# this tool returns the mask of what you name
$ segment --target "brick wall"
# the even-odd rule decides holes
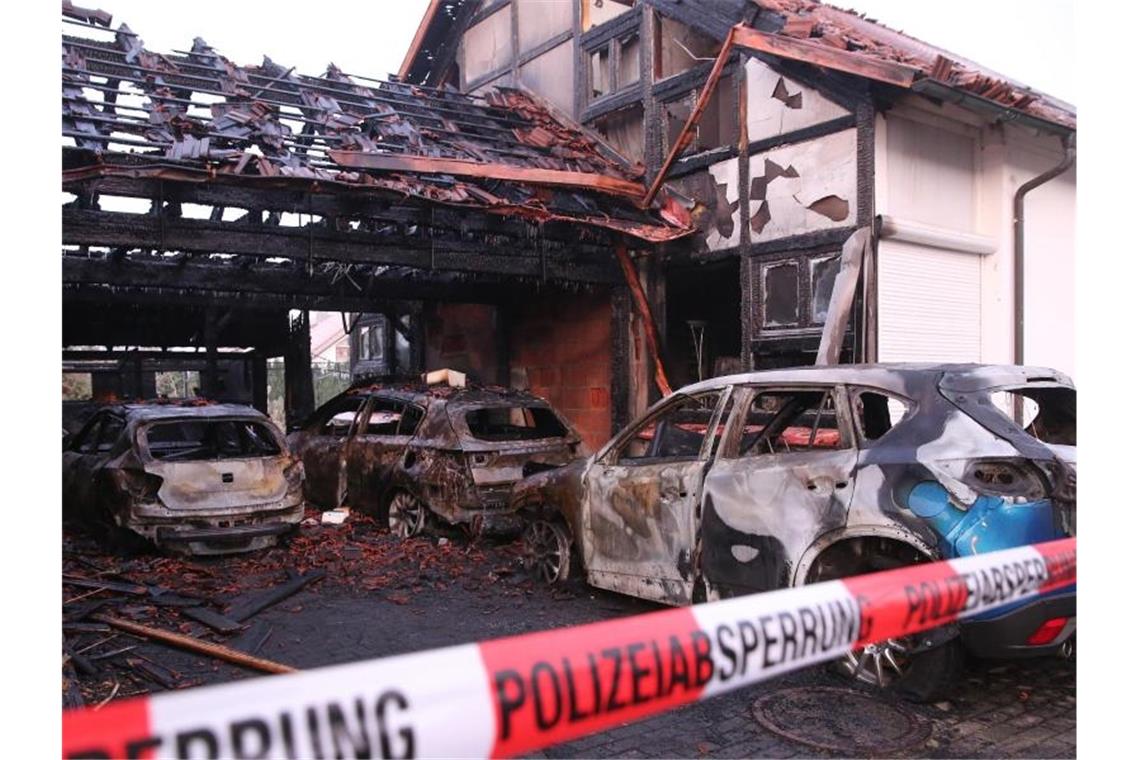
[[[610,297],[607,290],[594,293],[567,294],[551,292],[524,303],[513,305],[507,322],[512,385],[526,387],[558,408],[576,428],[591,451],[597,449],[611,437],[611,408],[610,395],[612,358]]]
[[[485,384],[497,383],[497,361],[495,341],[496,307],[483,304],[439,303],[425,305],[424,318],[425,350],[425,365],[428,370],[448,368],[468,373]]]

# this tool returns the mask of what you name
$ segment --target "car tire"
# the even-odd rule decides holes
[[[569,578],[572,565],[572,549],[569,531],[560,520],[535,519],[529,522],[523,531],[524,565],[536,578],[550,585],[565,581]]]
[[[831,664],[833,671],[842,678],[866,684],[873,688],[887,689],[910,701],[922,703],[935,701],[944,697],[959,680],[965,663],[965,650],[959,639],[957,637],[915,654],[906,654],[904,650],[908,643],[904,640],[892,640],[856,650]],[[892,660],[898,664],[897,669],[891,665]]]
[[[427,523],[427,509],[425,505],[408,491],[398,490],[390,497],[385,513],[387,525],[390,532],[403,540],[422,534]]]

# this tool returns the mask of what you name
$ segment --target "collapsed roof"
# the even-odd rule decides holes
[[[557,221],[603,228],[650,242],[667,242],[692,231],[685,210],[670,198],[646,211],[635,204],[645,191],[639,173],[597,139],[556,116],[535,98],[519,90],[497,89],[481,97],[346,74],[331,64],[322,76],[305,76],[266,57],[259,66],[239,66],[197,38],[187,52],[152,53],[125,23],[112,31],[110,15],[63,3],[65,22],[114,35],[111,41],[64,35],[62,70],[63,86],[64,186],[94,177],[121,176],[266,187],[322,187],[336,192],[362,191],[408,201],[465,208],[537,222]]]

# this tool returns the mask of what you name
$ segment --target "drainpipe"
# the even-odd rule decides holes
[[[1015,293],[1014,314],[1015,325],[1014,344],[1014,363],[1018,365],[1024,364],[1024,311],[1025,289],[1024,285],[1025,263],[1025,196],[1031,191],[1065,172],[1074,164],[1075,158],[1074,134],[1070,133],[1061,138],[1065,153],[1060,163],[1040,175],[1029,180],[1018,188],[1014,197],[1014,289]]]

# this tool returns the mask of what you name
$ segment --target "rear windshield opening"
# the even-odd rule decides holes
[[[1017,421],[1017,410],[1020,405],[1020,426],[1028,433],[1043,443],[1076,446],[1076,390],[1071,388],[1057,387],[1027,388],[1008,388],[990,394],[993,405],[1013,421]]]
[[[534,406],[529,407],[517,406],[515,407],[493,407],[468,411],[465,416],[467,426],[473,436],[482,440],[497,441],[526,440],[566,436],[567,430],[550,408]]]
[[[255,420],[178,420],[151,424],[144,432],[146,446],[154,459],[166,461],[195,461],[246,458],[278,455],[280,450],[273,432],[264,424]]]

